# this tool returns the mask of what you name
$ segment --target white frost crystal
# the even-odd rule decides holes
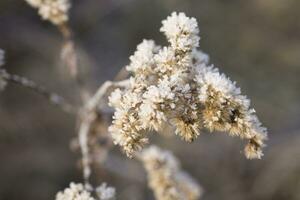
[[[191,142],[200,135],[200,130],[205,128],[211,131],[222,131],[249,141],[244,150],[246,157],[250,159],[259,158],[263,155],[262,148],[267,137],[266,129],[262,126],[255,114],[254,110],[250,108],[250,101],[241,92],[234,82],[212,65],[209,65],[209,56],[198,49],[200,37],[198,35],[199,31],[196,19],[187,17],[184,13],[173,12],[167,19],[162,21],[162,26],[160,30],[164,33],[171,46],[161,47],[157,46],[153,40],[145,40],[137,46],[137,50],[130,58],[130,63],[126,69],[132,73],[129,87],[122,90],[117,89],[110,95],[110,105],[116,109],[110,131],[115,144],[120,145],[129,157],[142,148],[148,141],[147,132],[153,130],[160,132],[165,126],[173,125],[176,134],[186,141]]]

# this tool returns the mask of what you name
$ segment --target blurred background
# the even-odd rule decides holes
[[[220,0],[74,0],[70,15],[70,23],[73,30],[82,69],[86,79],[88,87],[92,93],[107,79],[112,79],[119,70],[129,62],[129,57],[143,38],[154,39],[159,44],[166,44],[166,40],[159,31],[161,20],[165,18],[173,11],[182,11],[198,20],[201,35],[200,48],[209,55],[212,62],[241,86],[243,94],[248,95],[261,121],[269,129],[269,142],[262,160],[246,160],[241,152],[244,144],[237,138],[232,138],[224,134],[202,134],[193,144],[187,144],[176,137],[163,139],[154,136],[150,139],[161,147],[172,150],[182,163],[182,167],[187,171],[203,186],[205,193],[202,200],[300,200],[300,194],[300,11],[300,0],[254,0],[250,1]],[[56,192],[66,187],[70,181],[81,182],[81,172],[78,168],[79,153],[75,153],[70,150],[70,140],[76,136],[75,127],[76,118],[64,113],[33,92],[15,85],[8,85],[5,91],[0,93],[0,200],[35,199],[54,199]],[[63,69],[60,59],[62,40],[60,33],[50,23],[41,21],[35,10],[30,7],[22,0],[0,0],[0,47],[6,51],[6,63],[4,67],[8,72],[25,76],[64,96],[72,102],[78,102],[78,89]],[[154,200],[151,190],[147,188],[145,173],[141,165],[134,160],[127,159],[115,146],[104,165],[96,168],[94,183],[105,181],[117,188],[118,199],[127,200]]]

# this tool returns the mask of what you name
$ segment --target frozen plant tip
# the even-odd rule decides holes
[[[216,68],[209,64],[209,56],[197,49],[200,39],[198,25],[196,19],[187,17],[184,13],[173,12],[167,19],[162,21],[162,26],[160,30],[164,33],[170,45],[165,47],[157,46],[153,40],[145,40],[137,46],[137,50],[130,58],[130,63],[126,69],[132,73],[129,86],[123,90],[117,89],[109,97],[110,105],[115,108],[112,124],[109,129],[115,144],[120,145],[129,157],[142,148],[148,141],[147,132],[154,130],[160,133],[165,126],[173,126],[177,135],[187,142],[193,142],[200,134],[200,130],[204,128],[210,131],[222,131],[227,132],[232,136],[238,136],[249,141],[244,150],[247,159],[262,158],[262,148],[267,137],[266,129],[262,126],[255,114],[254,110],[250,108],[250,102],[245,96],[241,95],[240,89],[227,77]]]
[[[68,21],[68,12],[70,8],[71,4],[70,5],[70,0],[25,0],[28,4],[37,9],[39,14],[42,18],[42,19],[47,20],[51,22],[56,25],[60,25]]]
[[[185,172],[181,171],[179,162],[173,155],[171,152],[162,150],[156,146],[152,146],[142,151],[140,157],[144,165],[148,175],[148,180],[149,186],[154,192],[155,196],[157,200],[197,200],[202,194],[202,190],[198,183],[194,180]]]
[[[97,196],[95,199],[92,195],[92,189],[87,189],[83,184],[79,183],[78,184],[74,183],[70,183],[70,186],[63,191],[57,193],[56,198],[56,200],[114,200],[115,198],[115,189],[111,187],[107,187],[106,184],[107,183],[104,183],[96,189],[96,192]]]

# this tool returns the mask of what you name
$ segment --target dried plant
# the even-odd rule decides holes
[[[151,40],[145,40],[137,46],[137,50],[130,58],[131,63],[127,66],[127,70],[133,74],[130,78],[130,86],[123,90],[117,89],[110,95],[110,105],[116,109],[110,129],[115,144],[120,145],[128,156],[132,157],[133,153],[140,150],[148,141],[147,132],[154,130],[160,133],[166,125],[175,127],[175,134],[190,143],[199,136],[201,128],[206,128],[210,131],[226,131],[232,136],[238,136],[249,141],[244,150],[248,159],[259,158],[263,155],[262,148],[267,137],[267,132],[256,117],[254,110],[250,108],[250,101],[240,93],[240,89],[228,78],[212,65],[208,64],[208,56],[197,49],[199,38],[199,29],[195,18],[187,18],[184,13],[174,13],[163,21],[161,29],[171,45],[164,47],[159,47]]]
[[[198,183],[189,175],[181,170],[179,162],[169,151],[164,151],[154,145],[140,151],[149,141],[147,133],[153,131],[161,133],[167,127],[173,127],[175,134],[180,136],[184,141],[193,142],[200,134],[201,130],[205,128],[210,131],[218,131],[227,132],[232,136],[238,136],[249,141],[244,150],[246,157],[250,159],[263,157],[262,148],[267,137],[266,129],[261,124],[257,118],[254,110],[250,108],[250,102],[245,96],[241,95],[240,89],[230,79],[220,72],[213,65],[209,65],[209,56],[197,49],[200,41],[198,25],[196,19],[187,17],[184,13],[172,13],[162,24],[160,31],[164,33],[170,45],[162,48],[150,40],[145,40],[137,46],[137,50],[130,58],[130,63],[125,69],[132,74],[129,79],[118,81],[106,81],[93,95],[84,87],[83,80],[79,73],[75,44],[72,38],[72,31],[68,24],[68,14],[71,4],[69,0],[26,0],[32,7],[36,8],[42,19],[49,21],[59,29],[64,39],[62,50],[62,60],[68,68],[71,76],[77,84],[82,105],[73,105],[60,95],[49,91],[44,87],[27,78],[6,72],[4,69],[0,69],[0,90],[4,89],[6,83],[14,83],[37,92],[69,114],[75,114],[78,119],[78,133],[76,143],[80,149],[82,156],[81,164],[84,184],[71,183],[70,186],[56,195],[56,200],[112,200],[116,198],[115,188],[109,187],[104,183],[97,187],[93,187],[90,180],[92,170],[91,165],[95,155],[101,153],[101,163],[112,145],[98,145],[97,140],[105,136],[106,140],[111,140],[117,145],[121,146],[125,153],[131,158],[137,152],[137,157],[144,165],[147,172],[149,185],[158,200],[195,200],[200,198],[202,190]],[[109,98],[109,105],[115,108],[115,113],[105,112],[104,98],[113,90]],[[0,68],[4,63],[4,51],[0,50]],[[113,114],[112,124],[109,128],[110,136],[107,131],[111,114]],[[124,72],[123,68],[117,77]]]

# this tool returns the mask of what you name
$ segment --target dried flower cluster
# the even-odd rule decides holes
[[[4,69],[1,69],[1,66],[4,65],[4,54],[5,54],[3,50],[1,48],[0,50],[0,91],[4,89],[7,83],[5,79],[4,78],[5,73],[6,73]]]
[[[147,170],[149,182],[149,186],[154,192],[155,196],[157,200],[194,200],[199,199],[202,193],[201,187],[186,173],[181,171],[179,163],[177,159],[168,151],[164,151],[159,148],[155,146],[152,146],[142,151],[141,156],[141,160],[142,160],[146,170]]]
[[[91,191],[86,189],[83,184],[80,184],[70,183],[70,186],[63,191],[62,192],[58,192],[56,196],[56,200],[111,200],[115,199],[115,188],[109,187],[107,187],[106,183],[104,183],[96,189],[96,192],[97,198],[94,198],[91,193]]]
[[[130,58],[131,62],[126,69],[134,75],[130,79],[130,86],[122,90],[116,89],[109,98],[110,105],[116,109],[113,118],[113,123],[109,129],[112,135],[115,144],[120,145],[128,156],[139,150],[148,142],[147,132],[154,130],[161,133],[164,127],[171,125],[175,128],[175,133],[189,143],[198,137],[202,128],[206,128],[211,131],[225,131],[234,136],[250,141],[245,148],[245,154],[248,159],[261,158],[264,141],[267,137],[266,129],[262,127],[253,110],[249,108],[250,101],[240,93],[240,89],[228,78],[214,67],[208,64],[209,60],[208,56],[197,49],[200,37],[198,35],[199,31],[196,19],[187,17],[182,13],[174,13],[162,22],[160,31],[164,33],[170,44],[166,47],[157,46],[153,40],[145,40],[137,46],[137,50]]]
[[[69,0],[25,0],[28,4],[37,9],[39,14],[42,18],[44,20],[48,20],[52,22],[53,24],[58,25],[65,23],[68,19],[68,12],[70,8],[71,5]]]

